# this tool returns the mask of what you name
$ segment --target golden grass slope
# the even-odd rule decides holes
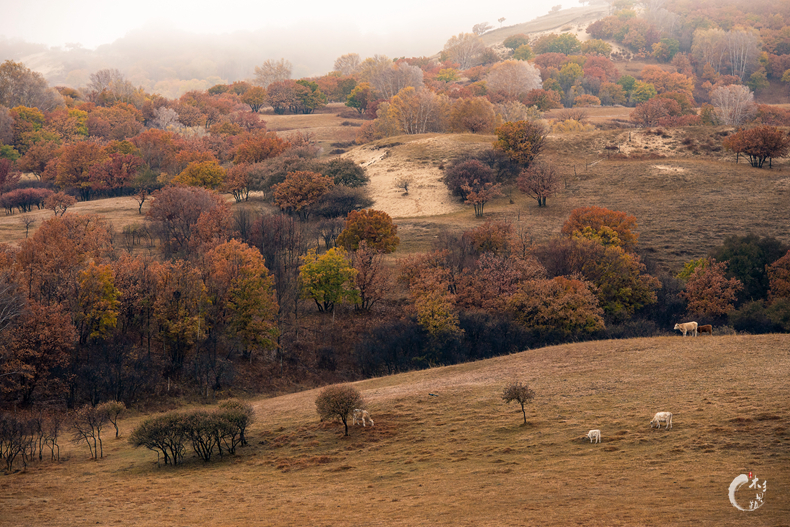
[[[584,343],[544,348],[479,362],[356,382],[368,401],[375,427],[352,427],[349,438],[343,438],[341,423],[319,423],[314,405],[317,390],[254,401],[257,421],[250,431],[251,444],[234,457],[206,464],[193,459],[179,467],[156,467],[154,452],[133,449],[123,440],[105,439],[105,459],[91,463],[83,446],[66,445],[68,461],[32,465],[27,472],[0,477],[0,525],[131,525],[135,526],[230,525],[404,525],[493,525],[788,525],[790,521],[790,413],[787,383],[790,373],[790,335],[669,337]],[[750,470],[769,483],[764,506],[755,512],[739,512],[728,501],[727,488],[735,477]],[[527,380],[537,393],[524,427],[519,407],[501,402],[501,390],[509,379]],[[671,431],[650,429],[648,422],[656,411],[674,412],[674,427]],[[602,430],[602,444],[592,445],[584,435],[593,427]],[[126,438],[140,418],[124,420],[122,433]]]

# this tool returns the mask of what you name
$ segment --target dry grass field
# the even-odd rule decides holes
[[[157,467],[154,452],[133,449],[124,441],[141,417],[122,420],[122,439],[105,439],[105,459],[89,462],[86,447],[64,442],[64,462],[32,464],[26,472],[0,477],[0,526],[127,525],[131,526],[248,525],[469,525],[726,525],[771,526],[790,525],[790,411],[786,386],[790,373],[790,335],[669,337],[585,343],[549,347],[473,363],[368,380],[356,384],[368,401],[375,427],[351,427],[349,438],[343,438],[341,423],[319,423],[314,405],[317,390],[253,401],[257,418],[249,433],[251,444],[236,456],[206,464],[193,458],[180,467]],[[727,492],[731,480],[750,470],[768,483],[764,506],[754,512],[739,512],[729,502]],[[504,384],[513,379],[526,380],[537,394],[524,426],[518,405],[505,405],[500,397]],[[647,423],[656,411],[673,411],[673,430],[652,430]],[[592,427],[602,430],[602,444],[590,444],[584,435]],[[737,495],[744,506],[745,490]]]

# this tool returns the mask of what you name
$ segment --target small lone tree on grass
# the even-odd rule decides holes
[[[502,395],[502,399],[507,403],[514,401],[518,402],[521,406],[525,426],[527,423],[525,409],[525,405],[533,400],[535,395],[533,390],[528,387],[527,383],[523,383],[519,381],[513,381],[504,388]]]
[[[348,418],[355,408],[364,408],[364,401],[359,391],[355,388],[349,385],[335,385],[327,387],[320,393],[315,402],[317,412],[322,420],[336,419],[341,421],[345,427],[345,436],[348,436]]]
[[[99,409],[105,412],[107,418],[115,429],[115,437],[119,438],[119,431],[117,423],[120,416],[127,408],[123,402],[112,400],[99,405]]]

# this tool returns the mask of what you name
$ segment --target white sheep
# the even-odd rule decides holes
[[[368,411],[363,409],[354,409],[352,414],[353,420],[353,425],[357,425],[357,421],[361,421],[364,427],[366,427],[366,420],[369,420],[372,427],[374,424],[374,422],[370,416]]]
[[[595,430],[590,430],[587,435],[587,436],[590,440],[591,443],[595,442],[596,443],[600,443],[601,439],[601,434],[600,430],[594,429]]]
[[[660,430],[661,422],[666,422],[666,429],[672,428],[672,412],[657,412],[654,416],[650,423],[652,429],[656,425]]]

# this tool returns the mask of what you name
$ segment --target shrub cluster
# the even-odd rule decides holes
[[[128,441],[136,447],[143,446],[160,454],[164,459],[164,463],[176,465],[183,460],[188,444],[199,458],[209,462],[215,451],[221,458],[225,453],[234,454],[237,446],[247,444],[245,434],[247,427],[253,420],[253,411],[251,405],[232,399],[220,403],[219,408],[212,412],[198,410],[186,413],[174,412],[150,418],[146,420],[134,430]]]
[[[31,211],[33,206],[41,209],[46,199],[53,194],[52,190],[41,188],[19,188],[0,195],[0,206],[6,210],[8,214],[12,214],[15,207],[21,213]]]

